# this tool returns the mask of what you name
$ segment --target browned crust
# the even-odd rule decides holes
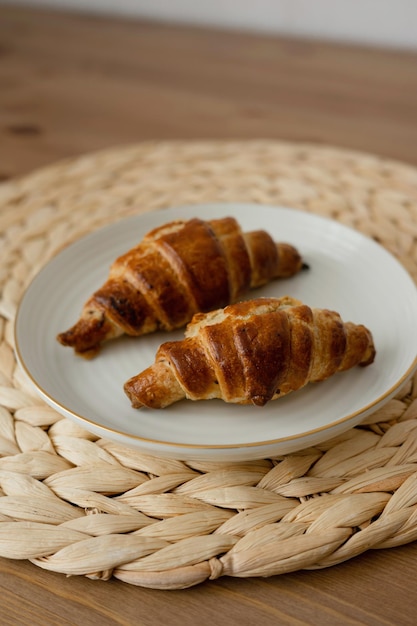
[[[338,313],[324,309],[312,309],[296,300],[285,298],[263,298],[239,303],[208,314],[196,314],[187,329],[187,337],[181,341],[163,343],[158,351],[155,365],[132,379],[129,384],[129,397],[134,397],[135,406],[168,406],[167,396],[196,400],[220,397],[227,402],[264,406],[267,402],[302,388],[309,382],[318,382],[356,365],[369,365],[376,355],[371,332],[363,326],[343,322]],[[167,375],[161,384],[156,374],[162,363],[170,370],[175,384],[167,390]],[[150,395],[153,404],[147,403]]]
[[[58,335],[57,339],[64,345],[73,347],[78,354],[87,355],[97,352],[102,342],[124,333],[133,336],[140,336],[161,329],[168,331],[185,326],[196,312],[207,312],[224,306],[239,299],[252,287],[257,287],[275,278],[293,275],[301,269],[301,258],[297,251],[289,244],[276,244],[265,230],[243,234],[237,221],[231,217],[207,221],[196,218],[187,221],[177,220],[154,229],[145,236],[140,244],[118,258],[111,267],[108,279],[102,287],[95,292],[84,307],[79,321],[70,329]]]

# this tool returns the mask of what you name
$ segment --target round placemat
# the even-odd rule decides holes
[[[56,253],[82,235],[125,216],[181,205],[212,202],[249,202],[298,208],[336,219],[372,237],[389,250],[417,280],[417,170],[411,166],[371,155],[323,146],[269,141],[152,142],[112,149],[62,162],[0,186],[0,557],[29,560],[43,569],[108,581],[111,577],[139,586],[164,589],[186,588],[222,576],[270,576],[298,570],[329,567],[374,548],[391,548],[417,539],[417,383],[411,379],[396,397],[354,429],[324,444],[286,456],[246,462],[194,462],[156,458],[99,438],[62,417],[41,401],[15,362],[13,340],[13,323],[18,302],[33,275]],[[401,324],[401,306],[398,302],[398,319]]]

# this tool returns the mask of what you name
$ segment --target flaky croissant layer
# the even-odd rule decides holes
[[[231,217],[206,221],[195,218],[187,221],[178,220],[154,229],[145,236],[140,244],[116,260],[111,267],[108,278],[104,285],[93,294],[84,306],[79,320],[72,328],[58,335],[58,341],[63,345],[73,347],[76,353],[89,357],[97,352],[102,342],[125,333],[132,336],[140,336],[160,329],[169,331],[185,326],[195,313],[209,311],[239,300],[249,289],[258,287],[276,278],[285,278],[295,275],[302,267],[302,260],[297,250],[289,244],[274,242],[268,233],[262,230],[243,233],[237,221]]]
[[[287,296],[282,298],[260,298],[239,303],[205,314],[196,314],[188,326],[183,340],[163,343],[158,350],[154,364],[125,383],[124,389],[134,407],[163,408],[181,399],[199,400],[219,398],[229,403],[262,405],[303,387],[310,382],[317,382],[358,365],[365,366],[371,364],[376,356],[372,333],[364,326],[342,321],[338,313],[330,310],[311,308],[299,301]]]

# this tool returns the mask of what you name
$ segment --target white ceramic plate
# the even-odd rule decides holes
[[[339,223],[300,211],[285,208],[243,204],[210,204],[162,210],[124,219],[75,242],[46,265],[30,284],[19,307],[15,327],[17,358],[42,397],[62,414],[98,435],[139,449],[143,452],[182,459],[244,460],[289,453],[333,437],[352,427],[392,397],[417,367],[417,290],[409,275],[392,256],[374,241]],[[58,343],[55,336],[75,323],[85,299],[105,281],[111,261],[138,242],[151,229],[172,219],[197,216],[203,218],[222,217],[234,215],[245,230],[264,228],[278,241],[286,241],[297,247],[311,268],[288,280],[275,281],[265,288],[252,292],[252,296],[293,296],[312,306],[337,310],[345,321],[365,324],[373,332],[377,353],[375,362],[367,368],[355,368],[321,383],[309,386],[263,407],[229,405],[219,400],[199,402],[183,401],[163,410],[133,409],[123,391],[123,382],[153,363],[156,349],[163,341],[183,337],[183,331],[168,334],[159,333],[137,339],[125,338],[108,343],[94,360],[86,361]]]

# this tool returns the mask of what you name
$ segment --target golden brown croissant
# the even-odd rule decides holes
[[[79,321],[71,328],[57,337],[61,344],[73,347],[77,353],[89,357],[96,353],[101,343],[124,333],[134,336],[139,336],[161,329],[169,331],[185,326],[195,313],[212,310],[236,301],[251,288],[260,286],[275,278],[288,277],[297,273],[302,267],[302,260],[297,250],[289,244],[274,242],[266,231],[243,232],[234,217],[206,221],[197,218],[186,221],[178,220],[154,229],[144,237],[140,244],[116,260],[111,267],[107,281],[84,305]]]
[[[325,380],[334,374],[359,365],[366,366],[374,361],[375,351],[372,335],[364,326],[342,321],[338,313],[324,309],[313,309],[288,296],[281,298],[260,298],[243,302],[206,314],[196,314],[186,330],[185,339],[162,344],[158,350],[154,365],[127,381],[124,388],[134,407],[163,408],[183,398],[194,400],[219,398],[229,403],[263,405],[313,382]]]

